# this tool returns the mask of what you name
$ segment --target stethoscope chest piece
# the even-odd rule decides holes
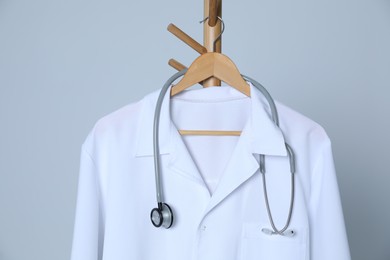
[[[158,208],[156,208],[152,209],[150,216],[152,224],[156,227],[161,227],[161,226],[167,229],[171,227],[173,223],[173,214],[171,209],[168,204],[164,203],[158,203]]]

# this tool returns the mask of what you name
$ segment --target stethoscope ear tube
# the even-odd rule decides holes
[[[161,182],[159,140],[159,121],[163,100],[167,91],[174,81],[185,74],[188,69],[183,69],[169,78],[162,88],[157,101],[154,118],[153,133],[154,164],[155,168],[156,195],[158,207],[153,209],[150,214],[152,224],[156,227],[170,228],[173,223],[173,213],[171,208],[168,204],[164,203]],[[292,236],[296,233],[288,227],[290,222],[292,213],[294,198],[294,184],[295,162],[294,154],[292,149],[286,142],[286,148],[290,162],[291,182],[291,196],[289,212],[285,226],[280,230],[277,229],[274,224],[269,205],[267,193],[265,177],[265,155],[260,155],[260,163],[259,167],[263,180],[263,187],[266,206],[270,222],[273,230],[263,227],[262,232],[271,235],[276,234],[284,236]],[[258,82],[244,75],[240,75],[246,80],[252,83],[265,97],[270,106],[272,119],[274,121],[275,125],[279,127],[279,119],[275,103],[268,91]]]
[[[285,226],[282,229],[278,230],[275,225],[273,219],[269,203],[265,177],[266,173],[265,166],[265,155],[261,154],[260,157],[260,166],[259,166],[262,177],[265,202],[269,219],[273,232],[272,230],[271,234],[276,234],[284,236],[294,236],[294,230],[287,229],[290,223],[293,209],[294,200],[295,184],[294,180],[295,166],[295,158],[294,153],[291,147],[286,143],[285,144],[290,164],[291,182],[291,186],[290,205],[288,214]],[[253,79],[245,75],[241,75],[244,79],[250,81],[264,96],[269,104],[271,111],[271,115],[273,120],[275,124],[279,127],[279,121],[278,114],[275,103],[273,99],[269,93],[260,83]],[[264,228],[261,230],[265,233],[271,229]]]
[[[163,194],[161,184],[160,164],[159,137],[159,123],[162,103],[165,95],[167,91],[173,82],[178,78],[184,75],[187,71],[187,69],[178,72],[169,78],[163,87],[158,98],[155,110],[154,118],[153,133],[154,164],[155,168],[156,196],[158,207],[151,210],[150,216],[152,224],[156,227],[161,227],[170,228],[173,223],[173,213],[171,207],[167,204],[163,202]]]

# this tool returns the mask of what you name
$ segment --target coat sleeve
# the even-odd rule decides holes
[[[102,251],[103,231],[104,229],[103,224],[102,203],[100,197],[99,180],[96,166],[90,154],[86,148],[85,142],[81,149],[80,164],[78,184],[78,188],[73,236],[71,255],[71,260],[98,260],[102,259]]]
[[[312,178],[310,204],[309,206],[310,214],[311,260],[350,260],[350,254],[343,214],[332,152],[331,143],[327,137],[320,150],[315,163]]]

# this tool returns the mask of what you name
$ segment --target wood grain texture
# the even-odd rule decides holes
[[[210,27],[214,27],[215,26],[217,22],[218,10],[218,1],[216,0],[209,0],[209,15],[208,24]]]
[[[188,68],[176,60],[174,59],[170,59],[168,62],[169,65],[175,69],[179,71],[184,70],[182,69]]]
[[[234,136],[240,136],[242,131],[234,131],[216,130],[178,130],[178,132],[182,135],[205,135],[220,136],[220,135],[227,136],[225,135]]]
[[[221,53],[222,47],[222,36],[216,43],[214,47],[214,41],[218,36],[221,32],[221,22],[217,19],[215,26],[211,27],[208,22],[204,22],[204,42],[203,44],[206,48],[208,52],[216,52]],[[219,86],[221,85],[221,81],[214,77],[212,77],[204,81],[204,87],[213,86]],[[209,0],[204,0],[204,17],[208,17],[210,12],[209,10],[210,4],[209,5]],[[216,0],[217,2],[216,7],[217,5],[217,16],[221,17],[222,19],[222,1],[220,0]]]
[[[239,91],[248,96],[250,96],[250,88],[246,81],[242,78],[240,73],[236,66],[231,59],[221,53],[209,52],[198,57],[190,66],[188,70],[184,76],[176,85],[172,87],[170,95],[173,96],[187,88],[188,88],[199,82],[201,82],[213,77],[223,81],[232,87],[237,89]]]
[[[207,49],[196,41],[191,37],[176,26],[172,23],[168,25],[167,30],[177,37],[200,54],[206,53],[207,51]]]

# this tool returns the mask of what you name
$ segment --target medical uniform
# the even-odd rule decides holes
[[[153,122],[156,103],[161,89],[157,89],[140,100],[130,104],[98,120],[82,145],[75,221],[71,256],[72,260],[248,260],[351,260],[333,160],[330,140],[322,127],[306,117],[278,102],[276,104],[279,115],[280,130],[272,121],[268,104],[262,94],[249,82],[251,93],[251,98],[229,86],[188,89],[170,98],[170,88],[163,100],[159,127],[161,168],[164,199],[170,206],[174,214],[174,221],[171,229],[155,228],[150,221],[150,210],[156,206],[156,192],[153,157]],[[296,164],[294,205],[289,228],[294,230],[295,236],[266,235],[261,229],[271,228],[265,204],[261,174],[259,170],[259,154],[265,154],[267,188],[271,212],[276,226],[280,229],[285,224],[289,208],[291,183],[289,163],[285,143],[289,143],[295,154]],[[177,130],[235,130],[242,131],[241,136],[215,136],[181,135]]]

